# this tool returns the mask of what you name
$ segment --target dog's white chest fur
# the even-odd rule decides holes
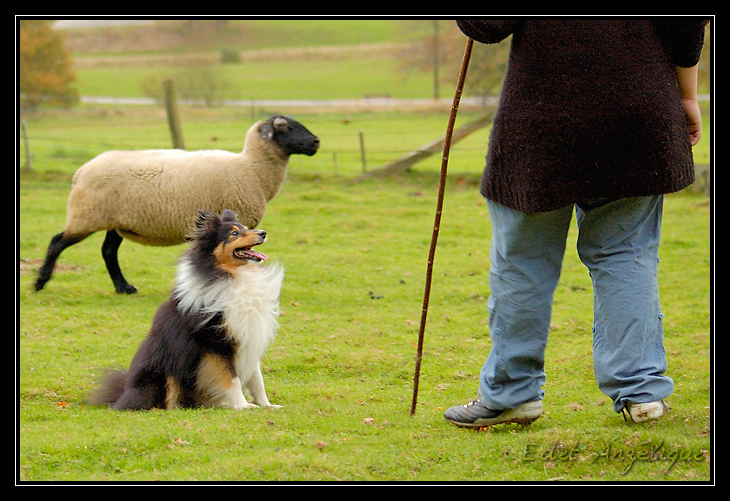
[[[244,386],[259,370],[259,363],[267,348],[275,337],[278,326],[279,296],[284,274],[283,268],[275,264],[264,266],[249,265],[239,268],[232,278],[217,279],[211,283],[195,271],[191,263],[184,259],[179,266],[175,294],[179,301],[179,308],[184,312],[196,312],[213,315],[223,311],[224,325],[227,333],[237,346],[235,361],[237,375]]]
[[[283,277],[283,269],[275,266],[257,267],[252,270],[240,271],[234,279],[230,298],[224,309],[224,324],[229,335],[238,345],[235,360],[236,369],[243,385],[245,386],[255,370],[258,370],[260,360],[270,343],[274,340],[278,326],[279,302],[279,294]]]

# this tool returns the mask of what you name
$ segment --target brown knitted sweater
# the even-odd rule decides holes
[[[694,167],[685,114],[680,104],[675,66],[690,67],[698,63],[702,47],[706,22],[696,19],[666,18],[651,20],[614,19],[610,20],[465,20],[456,22],[463,33],[478,42],[497,43],[512,34],[509,63],[490,138],[481,190],[485,197],[524,213],[550,211],[595,197],[616,198],[671,193],[687,186],[694,181]]]

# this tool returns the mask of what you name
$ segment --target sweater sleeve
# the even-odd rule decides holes
[[[673,62],[678,66],[683,67],[691,67],[696,65],[699,61],[704,43],[705,27],[708,23],[707,20],[695,18],[679,18],[666,21],[666,27],[671,41]]]
[[[510,35],[520,21],[516,20],[456,20],[457,24],[460,30],[468,37],[476,41],[487,44],[498,43]]]

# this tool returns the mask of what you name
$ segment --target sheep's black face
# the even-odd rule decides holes
[[[274,116],[261,125],[261,134],[263,139],[274,141],[287,155],[296,154],[304,154],[310,156],[314,155],[317,151],[319,147],[319,139],[300,123],[289,117],[279,116]]]

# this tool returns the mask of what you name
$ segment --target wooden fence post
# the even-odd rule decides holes
[[[21,122],[22,131],[24,142],[26,154],[26,162],[22,170],[28,171],[32,171],[31,156],[28,139],[26,124],[24,118]]]
[[[177,107],[177,100],[175,87],[175,83],[173,79],[168,79],[163,82],[164,99],[173,146],[174,148],[185,149],[184,144]]]
[[[360,151],[361,153],[361,159],[364,175],[367,171],[367,166],[365,149],[364,144],[364,133],[361,129],[359,132]]]

